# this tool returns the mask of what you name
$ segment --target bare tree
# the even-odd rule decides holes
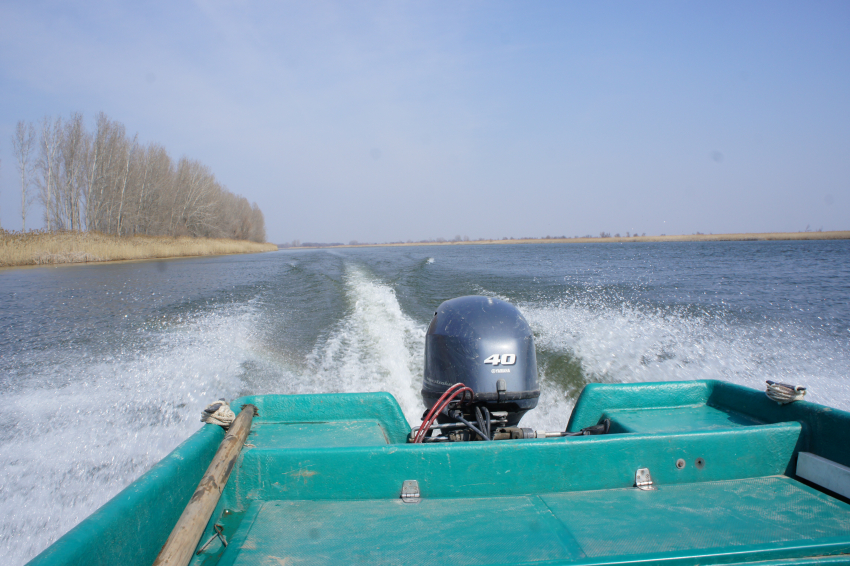
[[[118,236],[122,236],[122,227],[123,213],[125,198],[127,195],[127,189],[130,178],[130,165],[134,154],[138,146],[137,135],[135,135],[130,148],[126,155],[125,165],[122,177],[118,211],[117,218],[116,232]]]
[[[185,234],[195,236],[215,236],[220,222],[220,216],[217,212],[219,196],[222,191],[209,169],[198,161],[182,158],[178,164],[175,183],[174,198],[171,217],[171,231],[173,235]]]
[[[168,193],[173,183],[173,169],[171,159],[163,147],[156,144],[151,144],[138,152],[140,181],[137,180],[138,188],[137,193],[134,198],[135,208],[132,213],[132,233],[138,233],[147,234],[158,233],[162,230],[161,211],[163,196]]]
[[[129,140],[124,126],[101,113],[97,116],[94,133],[87,132],[81,113],[76,113],[66,121],[47,117],[42,121],[37,141],[34,126],[20,123],[21,132],[15,136],[16,152],[22,172],[22,219],[25,215],[31,177],[36,180],[48,230],[92,230],[119,235],[150,234],[224,237],[265,241],[264,218],[257,204],[230,192],[218,182],[209,168],[198,161],[183,157],[175,165],[165,149],[155,144],[140,146],[137,135]],[[31,167],[30,148],[38,149],[35,167]],[[27,130],[31,139],[26,146]]]
[[[57,228],[78,231],[82,229],[80,208],[86,176],[85,171],[87,140],[82,114],[76,113],[66,122],[60,132],[58,143],[58,150],[59,156],[57,174],[58,182],[56,186],[56,218]]]
[[[35,138],[35,129],[32,123],[27,123],[23,121],[18,121],[15,132],[12,138],[12,145],[17,167],[21,178],[21,201],[22,231],[26,231],[26,218],[27,210],[31,202],[32,198],[29,194],[29,187],[31,183],[31,177],[33,166],[31,162],[31,154]]]
[[[96,131],[92,140],[87,166],[87,180],[85,192],[86,229],[112,234],[117,224],[117,215],[119,204],[119,195],[124,179],[123,175],[127,164],[130,142],[126,138],[124,125],[111,120],[101,112],[97,118]]]
[[[266,235],[263,214],[256,202],[252,206],[252,225],[247,239],[261,243],[266,241]]]
[[[53,120],[47,116],[41,122],[40,143],[40,154],[37,164],[40,199],[44,207],[44,218],[48,230],[52,230],[54,225],[55,207],[57,156],[61,125],[61,118]]]

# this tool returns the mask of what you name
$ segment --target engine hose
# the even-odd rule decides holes
[[[422,428],[428,428],[430,424],[426,425],[426,423],[433,422],[431,418],[441,411],[441,405],[447,397],[453,397],[454,392],[459,389],[465,387],[463,383],[456,383],[446,390],[431,408],[423,420],[423,424]]]
[[[480,408],[476,405],[475,412],[476,420],[479,428],[483,431],[488,431]],[[489,433],[485,432],[481,436],[487,440],[491,440]]]
[[[491,427],[491,416],[489,411],[486,406],[482,408],[484,413],[486,424],[486,432],[491,441],[493,437]]]
[[[425,437],[429,435],[431,426],[436,418],[436,416],[456,395],[456,393],[466,387],[461,383],[457,383],[446,390],[436,403],[432,406],[416,434],[414,438],[414,443],[421,443]]]
[[[610,419],[605,419],[600,423],[583,429],[577,432],[566,432],[561,433],[561,436],[581,436],[596,435],[607,434],[610,429]]]
[[[422,443],[426,435],[430,432],[430,428],[440,413],[446,414],[446,407],[460,394],[462,403],[467,393],[470,393],[470,401],[474,397],[474,393],[471,388],[464,386],[461,382],[448,389],[432,407],[414,438],[414,443]]]

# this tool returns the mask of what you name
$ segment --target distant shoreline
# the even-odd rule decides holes
[[[478,245],[512,244],[587,243],[667,242],[702,242],[725,241],[783,241],[806,240],[843,240],[850,239],[850,230],[845,231],[749,233],[674,235],[615,237],[539,238],[462,241],[427,242],[429,241],[416,242],[371,244],[349,244],[318,246],[305,246],[293,247],[279,246],[279,249],[311,249],[334,248],[431,246]]]
[[[89,232],[37,232],[17,233],[0,231],[0,268],[35,266],[100,263],[122,261],[167,259],[276,251],[278,247],[274,244],[240,240],[204,238],[157,236],[115,236]]]

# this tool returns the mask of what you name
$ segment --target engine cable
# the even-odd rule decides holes
[[[471,388],[467,387],[461,383],[456,383],[445,392],[431,408],[415,436],[414,443],[422,443],[431,426],[436,419],[444,410],[458,395],[462,395],[461,400],[462,402],[468,392],[470,396],[471,401],[474,397],[474,393]]]

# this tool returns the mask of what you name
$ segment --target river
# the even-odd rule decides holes
[[[475,293],[513,301],[525,315],[535,334],[542,392],[539,407],[524,417],[523,426],[556,430],[564,427],[575,399],[585,383],[702,379],[721,379],[762,389],[766,378],[808,386],[811,401],[850,410],[850,241],[799,241],[795,242],[744,242],[426,246],[283,251],[241,256],[0,270],[0,391],[5,430],[0,441],[0,539],[6,564],[23,564],[130,483],[201,426],[199,412],[212,400],[250,394],[387,390],[397,397],[409,421],[417,424],[424,407],[420,398],[425,329],[441,300]]]

